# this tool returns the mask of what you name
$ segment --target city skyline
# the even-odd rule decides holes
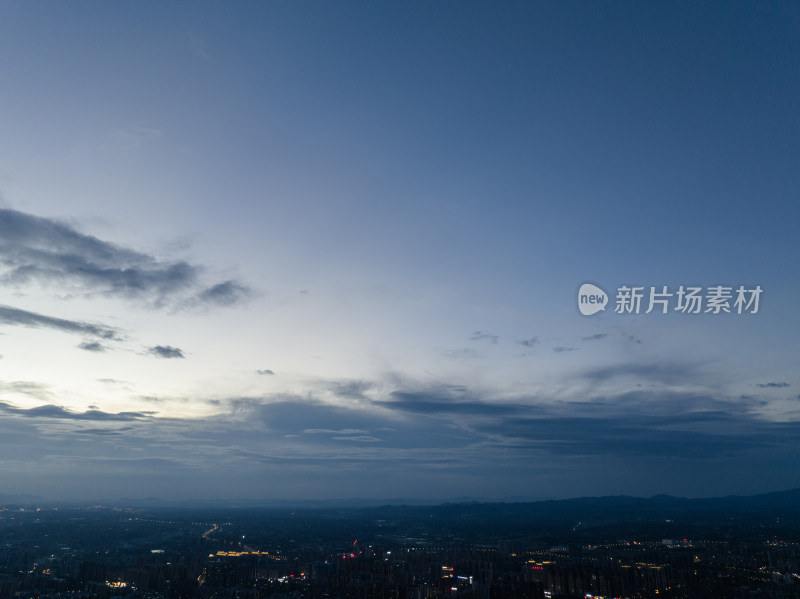
[[[158,496],[168,500],[315,499],[408,497],[434,501],[463,496],[484,499],[673,494],[693,497],[759,493],[800,487],[800,382],[797,378],[800,191],[800,8],[790,3],[718,6],[707,3],[640,4],[316,3],[68,4],[8,2],[0,11],[0,284],[0,463],[4,492],[64,501]],[[699,287],[706,303],[715,287],[730,288],[729,312],[676,310],[687,288]],[[607,309],[586,316],[579,312],[578,290],[588,282],[608,295]],[[642,310],[616,311],[619,289],[641,287]],[[739,289],[759,292],[758,304],[736,304]]]

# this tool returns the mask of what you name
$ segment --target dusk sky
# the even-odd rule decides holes
[[[706,496],[758,493],[800,487],[800,8],[798,2],[5,2],[0,6],[0,493],[69,500],[157,497],[166,499],[551,498],[615,494]],[[608,293],[607,309],[586,317],[579,311],[578,289],[589,282]],[[616,311],[617,292],[623,286],[644,288],[640,312]],[[702,288],[699,313],[679,309],[680,286]],[[711,289],[730,288],[730,300],[715,314]],[[649,312],[650,287],[673,294]]]

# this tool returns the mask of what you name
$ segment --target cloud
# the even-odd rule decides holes
[[[74,431],[78,434],[82,434],[104,436],[118,436],[123,434],[125,432],[122,430],[104,429],[92,428],[94,429],[83,428],[76,431]]]
[[[272,370],[268,369],[260,369],[262,370],[258,370],[255,372],[259,375],[272,375],[276,374]]]
[[[737,403],[705,395],[665,392],[638,392],[603,398],[590,402],[540,407],[534,415],[521,415],[488,420],[475,426],[476,430],[493,435],[498,443],[520,448],[539,449],[555,455],[590,456],[599,455],[621,457],[647,456],[678,457],[701,460],[781,447],[796,446],[800,424],[768,421],[750,413]]]
[[[78,345],[79,348],[87,351],[96,352],[105,352],[105,347],[101,344],[97,342],[84,342]]]
[[[775,425],[762,427],[765,432],[743,436],[738,433],[710,433],[698,430],[663,429],[655,419],[613,418],[583,418],[567,416],[509,420],[499,425],[482,426],[479,430],[495,434],[512,446],[540,449],[555,455],[590,456],[600,455],[621,457],[656,456],[704,459],[752,450],[756,447],[765,447],[775,443],[775,437],[768,432],[780,428]],[[724,419],[705,421],[709,426],[719,425]]]
[[[762,388],[783,388],[791,386],[787,382],[769,382],[767,383],[757,384],[757,387]]]
[[[358,407],[335,405],[307,398],[275,395],[268,398],[244,398],[226,402],[231,409],[229,418],[223,413],[215,416],[214,425],[218,429],[228,424],[235,433],[228,433],[224,429],[217,434],[219,440],[234,438],[243,445],[250,440],[261,447],[267,444],[274,447],[273,452],[290,455],[296,464],[302,455],[313,461],[338,459],[376,464],[383,463],[395,463],[399,460],[441,460],[441,453],[431,456],[425,455],[431,449],[461,448],[480,440],[437,415],[430,418],[419,418],[420,414],[379,402],[360,403]],[[386,449],[387,453],[373,453],[363,454],[353,446],[345,452],[347,443],[354,444],[369,444]],[[263,460],[263,454],[254,454],[253,459]],[[206,441],[214,440],[207,435],[203,436]]]
[[[88,410],[84,412],[74,412],[59,406],[53,405],[45,405],[32,408],[19,408],[0,400],[0,411],[25,417],[76,420],[104,421],[115,420],[120,420],[124,421],[141,419],[146,416],[139,412],[128,412],[110,413],[97,410]]]
[[[103,295],[144,302],[153,307],[190,305],[225,306],[236,303],[249,295],[249,289],[242,284],[230,280],[203,288],[201,280],[202,267],[183,261],[165,262],[147,254],[135,251],[79,232],[69,225],[58,221],[7,209],[0,209],[0,265],[7,267],[0,280],[4,284],[22,285],[35,282],[45,285],[55,285],[70,292],[86,296]]]
[[[475,341],[487,340],[493,344],[497,343],[499,339],[499,336],[482,332],[480,331],[475,331],[470,339],[470,340]]]
[[[391,392],[388,400],[375,401],[375,405],[393,410],[417,414],[434,415],[444,415],[499,416],[505,414],[515,414],[527,410],[524,406],[513,404],[489,401],[477,396],[471,396],[467,393],[454,393],[447,387],[434,388],[428,390],[418,391],[408,391],[400,390]]]
[[[339,397],[343,397],[348,399],[363,400],[368,400],[367,392],[375,388],[375,384],[367,381],[359,380],[351,380],[349,381],[336,381],[327,383],[328,387],[333,394]]]
[[[368,431],[360,429],[338,429],[340,430],[332,429],[305,429],[302,433],[309,434],[325,434],[346,435],[350,435],[367,434]]]
[[[30,396],[45,401],[49,401],[52,395],[47,385],[32,381],[0,381],[0,391],[6,393],[16,393]]]
[[[95,336],[103,339],[120,340],[121,336],[118,330],[108,326],[56,318],[7,306],[0,305],[0,323],[19,326],[48,328],[70,333]]]
[[[539,337],[535,336],[528,339],[522,340],[518,342],[521,345],[527,347],[532,347],[539,343]]]
[[[166,346],[158,345],[148,349],[147,352],[155,356],[162,358],[186,358],[182,350],[171,346]]]
[[[600,340],[605,338],[609,335],[607,334],[593,334],[593,335],[582,337],[583,342],[584,341],[589,341]]]
[[[252,295],[251,289],[240,283],[232,280],[229,280],[222,283],[217,284],[201,291],[196,297],[196,303],[201,305],[214,306],[230,306],[239,303]]]
[[[577,348],[571,347],[562,346],[558,346],[553,348],[553,352],[559,353],[575,351],[577,350]]]
[[[152,485],[163,485],[182,477],[175,493],[202,487],[202,474],[224,477],[219,480],[264,481],[264,472],[287,481],[318,481],[322,488],[370,490],[419,485],[440,489],[443,497],[452,496],[454,483],[483,489],[488,476],[503,484],[505,472],[542,485],[567,472],[601,485],[598,493],[627,492],[649,472],[663,484],[673,485],[690,478],[706,480],[708,473],[717,476],[713,482],[725,481],[745,458],[781,467],[781,475],[790,471],[800,445],[800,423],[772,422],[752,413],[752,402],[709,394],[644,390],[615,395],[553,399],[542,396],[503,398],[461,386],[423,384],[386,378],[373,382],[354,381],[354,388],[367,387],[376,399],[361,402],[359,409],[314,400],[314,394],[232,398],[222,401],[224,408],[207,418],[156,418],[145,412],[110,414],[71,411],[54,405],[28,410],[1,403],[0,431],[10,455],[5,458],[44,474],[70,464],[83,472],[114,473],[146,476]],[[263,496],[267,489],[253,482],[252,496]],[[171,466],[169,476],[163,475],[158,459]],[[318,391],[327,397],[331,386],[324,381]]]
[[[671,363],[653,363],[651,364],[622,364],[589,370],[583,374],[583,378],[595,383],[603,382],[619,378],[631,377],[644,379],[648,381],[666,384],[684,384],[698,377],[698,368],[696,364]]]
[[[558,401],[534,397],[509,400],[466,391],[434,386],[423,390],[395,390],[385,399],[373,402],[374,406],[413,416],[410,422],[419,422],[422,415],[427,423],[440,422],[439,430],[445,431],[444,422],[463,437],[480,446],[487,455],[508,450],[549,454],[555,456],[612,456],[622,458],[641,456],[701,459],[729,456],[757,449],[796,446],[800,423],[771,422],[751,412],[751,403],[700,393],[643,390],[576,401]],[[677,368],[658,372],[647,368],[620,366],[614,372],[628,372],[677,375]]]
[[[468,360],[482,357],[481,353],[473,349],[467,348],[460,348],[462,349],[446,350],[442,350],[440,353],[443,357],[460,360]]]

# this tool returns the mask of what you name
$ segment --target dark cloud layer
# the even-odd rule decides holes
[[[393,391],[388,400],[376,402],[376,405],[393,410],[416,414],[435,415],[448,415],[458,416],[469,415],[473,416],[478,415],[490,417],[501,416],[508,414],[518,414],[525,410],[525,406],[503,403],[486,401],[482,398],[461,393],[452,393],[444,388],[427,391]]]
[[[800,446],[800,423],[775,422],[760,417],[749,410],[747,404],[710,395],[659,391],[625,393],[614,396],[594,398],[581,402],[546,402],[532,397],[528,402],[494,400],[480,396],[456,395],[437,388],[426,391],[393,391],[387,401],[374,402],[381,407],[412,416],[421,415],[460,426],[466,433],[483,442],[490,440],[498,447],[507,447],[559,455],[590,456],[607,455],[625,459],[639,456],[678,457],[702,460],[757,450]]]
[[[79,232],[67,224],[13,210],[1,209],[0,214],[0,263],[8,269],[1,279],[5,282],[18,285],[35,282],[47,285],[56,285],[87,296],[98,294],[120,297],[144,302],[154,306],[179,305],[191,298],[190,304],[215,306],[232,305],[249,295],[249,289],[242,284],[230,280],[199,290],[202,268],[184,261],[164,262],[146,254],[128,249]]]
[[[594,480],[593,493],[613,493],[620,481],[639,489],[642,475],[657,474],[656,489],[675,484],[694,489],[712,476],[713,484],[724,484],[744,459],[758,460],[783,474],[791,469],[800,446],[800,423],[770,421],[751,410],[756,399],[733,399],[711,393],[693,393],[646,389],[592,397],[555,400],[539,396],[504,398],[456,385],[423,385],[410,381],[394,384],[353,379],[318,384],[323,397],[356,398],[360,401],[334,405],[308,395],[276,395],[237,398],[211,402],[220,409],[206,419],[159,418],[145,411],[111,414],[95,410],[75,412],[51,404],[25,410],[0,401],[0,433],[8,436],[8,443],[27,444],[16,459],[29,460],[37,468],[55,459],[105,472],[137,474],[148,460],[168,460],[171,477],[180,474],[188,484],[201,472],[256,481],[272,478],[310,480],[332,473],[328,482],[340,490],[352,484],[368,495],[379,478],[382,486],[399,480],[418,489],[420,484],[439,485],[448,493],[464,480],[475,488],[487,480],[508,481],[497,473],[502,470],[538,485],[568,473]],[[105,453],[98,457],[96,446],[102,445]],[[91,447],[82,440],[92,437]]]
[[[673,418],[652,414],[633,414],[617,413],[587,417],[555,413],[545,413],[538,417],[508,418],[482,424],[478,430],[491,434],[512,446],[543,450],[551,454],[583,456],[605,455],[626,458],[653,456],[704,460],[778,447],[797,447],[800,430],[800,423],[779,423],[767,421],[745,414],[733,414],[718,411],[714,412],[685,412]]]

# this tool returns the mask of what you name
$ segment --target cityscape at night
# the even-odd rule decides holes
[[[189,598],[380,598],[384,599],[493,598],[567,599],[578,598],[800,598],[800,490],[758,496],[689,500],[665,496],[642,499],[614,497],[528,503],[458,503],[430,506],[333,507],[322,505],[301,507],[211,507],[170,506],[151,498],[149,507],[99,506],[7,506],[0,511],[0,529],[5,543],[0,549],[0,598],[66,599],[70,597]]]

